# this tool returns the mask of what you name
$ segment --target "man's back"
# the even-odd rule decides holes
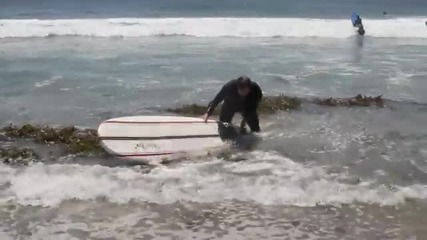
[[[240,105],[243,107],[247,106],[248,107],[252,106],[254,107],[256,106],[256,102],[259,101],[262,96],[262,91],[259,86],[256,82],[251,82],[249,88],[250,86],[250,91],[248,95],[244,97],[241,97],[238,92],[238,79],[233,79],[224,85],[224,102],[228,104],[232,104],[237,106]]]

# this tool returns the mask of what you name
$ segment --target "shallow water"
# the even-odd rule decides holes
[[[56,151],[54,146],[33,146],[46,157],[42,161],[25,166],[0,165],[0,239],[423,239],[427,238],[427,128],[427,64],[427,34],[422,17],[423,3],[414,1],[404,6],[393,5],[395,16],[379,17],[374,14],[383,4],[365,4],[366,14],[372,18],[365,21],[368,34],[365,38],[357,38],[344,16],[344,10],[358,5],[353,1],[328,9],[335,14],[325,16],[305,8],[299,12],[278,14],[271,5],[262,6],[251,1],[243,11],[237,11],[239,4],[235,1],[215,7],[228,10],[217,15],[214,8],[189,13],[185,7],[190,1],[171,11],[161,0],[149,6],[161,16],[239,16],[243,18],[146,19],[153,11],[137,14],[123,7],[114,12],[110,2],[96,12],[90,2],[75,8],[64,8],[63,4],[46,2],[42,7],[30,8],[30,3],[14,3],[6,1],[9,7],[0,9],[0,17],[13,19],[0,20],[0,123],[66,125],[96,128],[99,123],[109,118],[130,115],[165,115],[166,109],[189,103],[206,104],[225,81],[243,74],[249,75],[260,84],[266,95],[284,94],[301,97],[351,97],[357,94],[380,95],[387,99],[385,107],[326,107],[304,102],[301,109],[262,117],[261,122],[263,141],[252,151],[232,152],[230,157],[219,156],[202,156],[158,166],[133,165],[106,157],[74,156],[52,157],[49,152]],[[1,145],[28,145],[28,141],[10,142],[0,137]],[[244,18],[257,15],[294,18]],[[41,21],[29,21],[18,18],[45,18]],[[67,20],[56,20],[51,18],[72,18]],[[76,19],[83,16],[91,19]]]
[[[299,96],[346,97],[358,94],[380,95],[393,100],[425,103],[427,86],[424,80],[427,75],[427,67],[421,63],[427,56],[424,39],[398,39],[355,38],[345,39],[248,39],[243,42],[240,38],[155,37],[130,39],[102,38],[76,38],[2,39],[0,61],[1,111],[5,113],[0,116],[2,122],[30,121],[53,124],[72,124],[94,126],[107,117],[155,112],[168,107],[194,102],[205,103],[209,101],[223,82],[241,74],[247,74],[260,83],[267,94],[285,94]]]
[[[261,238],[280,239],[287,235],[289,239],[400,239],[413,236],[422,238],[427,236],[423,228],[427,194],[427,133],[424,126],[427,119],[425,84],[426,67],[418,63],[427,52],[423,40],[364,39],[363,46],[358,45],[357,39],[334,40],[294,39],[253,39],[243,42],[234,38],[210,39],[182,37],[164,38],[115,39],[66,38],[2,40],[0,62],[1,104],[1,122],[26,122],[57,125],[73,124],[92,127],[110,117],[138,114],[164,114],[166,108],[194,102],[207,103],[223,81],[243,72],[260,83],[267,94],[285,94],[299,96],[351,96],[356,94],[383,95],[390,100],[385,108],[334,108],[305,104],[300,111],[285,112],[262,118],[263,140],[255,151],[236,153],[228,161],[217,157],[199,158],[154,168],[109,164],[110,159],[78,160],[67,157],[48,163],[36,163],[26,167],[9,167],[2,164],[2,215],[4,237],[22,236],[29,239],[106,239],[120,239],[139,236],[143,239],[185,239],[192,238],[257,239]]]
[[[369,205],[334,207],[323,207],[309,208],[255,205],[250,203],[236,201],[228,203],[209,204],[197,203],[180,203],[161,205],[150,203],[142,205],[131,203],[124,205],[109,203],[103,200],[99,200],[95,203],[82,203],[78,201],[69,201],[62,203],[59,208],[19,207],[2,211],[2,215],[12,214],[20,219],[9,226],[8,230],[29,239],[44,239],[48,236],[54,234],[56,239],[126,239],[130,238],[147,239],[413,239],[416,234],[424,231],[419,227],[414,227],[412,221],[407,219],[414,217],[412,212],[421,209],[413,207],[409,207],[398,211],[389,207],[379,208]]]

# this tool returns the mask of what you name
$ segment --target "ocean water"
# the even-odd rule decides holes
[[[265,1],[248,0],[210,1],[181,0],[177,1],[96,1],[24,1],[0,0],[0,124],[48,124],[54,126],[74,125],[95,128],[107,118],[130,115],[165,115],[166,109],[190,103],[207,104],[225,81],[244,74],[258,82],[266,95],[284,94],[303,98],[322,97],[350,97],[360,94],[374,96],[381,95],[387,99],[385,108],[326,107],[305,103],[300,110],[279,113],[261,118],[263,140],[255,150],[233,153],[230,160],[219,156],[197,157],[167,165],[151,167],[112,162],[111,158],[65,156],[23,166],[12,166],[0,163],[0,239],[412,239],[427,239],[427,63],[427,2],[419,0],[403,1],[380,0],[376,1]],[[365,37],[357,36],[348,18],[354,10],[361,14],[367,32]],[[1,146],[12,144],[1,138]],[[45,151],[48,146],[38,146],[36,150]]]

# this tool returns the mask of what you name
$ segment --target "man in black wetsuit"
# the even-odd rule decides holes
[[[244,128],[245,124],[248,124],[252,132],[260,132],[259,121],[257,112],[257,108],[262,98],[262,91],[258,84],[254,82],[252,82],[250,78],[246,76],[242,76],[237,79],[232,80],[225,84],[220,91],[209,105],[206,113],[203,117],[206,122],[218,104],[224,101],[220,115],[220,121],[223,122],[231,123],[233,116],[238,112],[242,113],[243,120],[241,124],[241,128]]]

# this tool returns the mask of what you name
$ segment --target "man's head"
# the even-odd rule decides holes
[[[237,86],[238,94],[243,97],[247,96],[250,92],[251,86],[251,80],[249,77],[245,76],[242,76],[237,79]]]

